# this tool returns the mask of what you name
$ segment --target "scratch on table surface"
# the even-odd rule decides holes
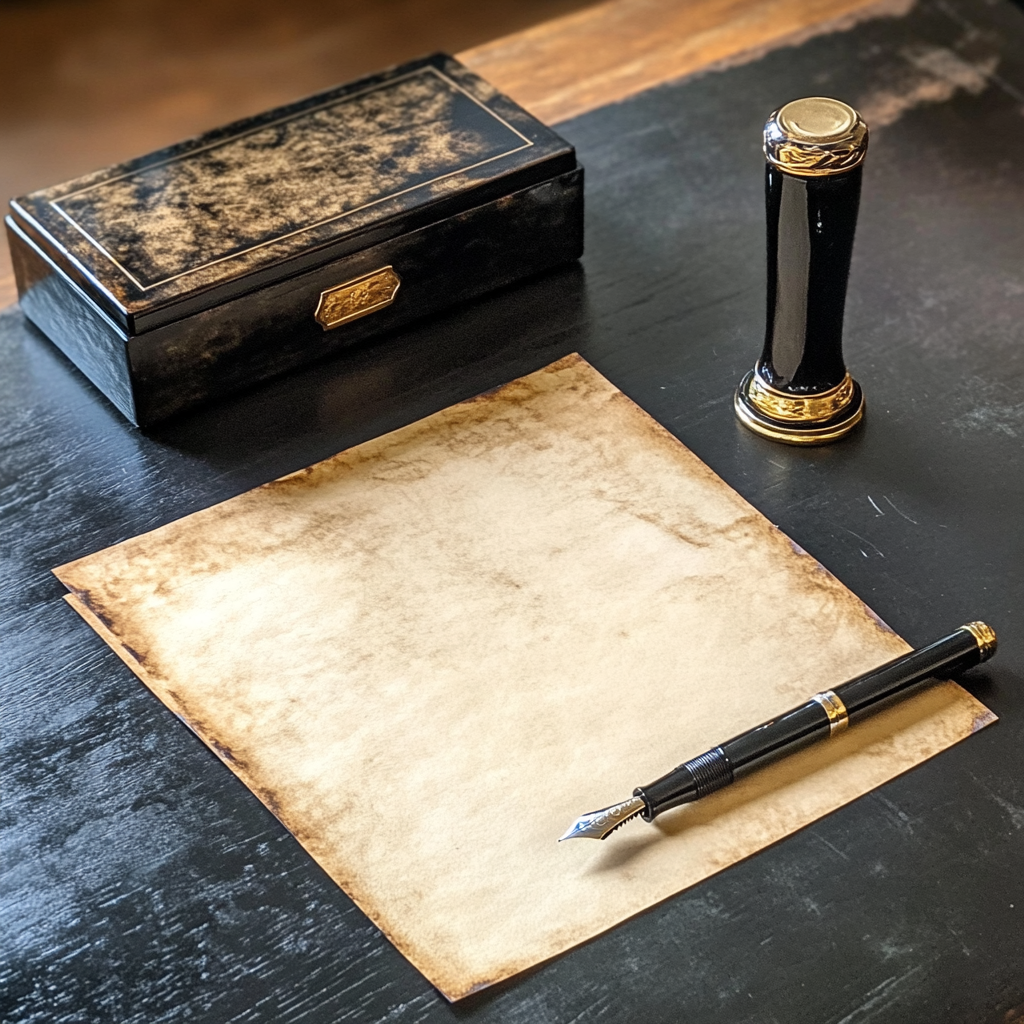
[[[594,1000],[586,1005],[574,1016],[569,1020],[568,1024],[576,1024],[595,1010],[598,1016],[608,1008],[608,1004],[611,998],[611,994],[607,992],[603,992]]]
[[[887,496],[883,495],[883,499],[903,518],[915,525],[919,525],[917,521],[913,519],[896,506],[892,500]]]
[[[868,992],[866,1000],[850,1013],[834,1023],[836,1024],[857,1024],[870,1020],[888,1007],[893,998],[908,979],[922,970],[925,965],[921,964],[900,975],[890,977]]]
[[[964,381],[964,387],[971,395],[974,400],[972,407],[955,419],[952,424],[963,433],[976,432],[990,434],[1001,434],[1011,438],[1019,438],[1024,435],[1024,401],[1003,381],[989,382],[977,377],[971,377]]]
[[[832,851],[838,856],[844,860],[849,861],[849,856],[822,836],[816,833],[812,833],[813,837]]]
[[[818,903],[809,896],[805,896],[800,899],[801,905],[810,913],[814,913],[817,917],[822,917],[821,909]]]
[[[851,530],[844,527],[843,529],[862,542],[873,548],[875,552],[877,552],[879,556],[885,558],[884,554],[874,543]],[[864,557],[867,557],[866,552]]]
[[[896,958],[908,956],[913,954],[916,947],[912,944],[902,945],[896,942],[894,938],[884,938],[878,944],[878,949],[884,962]]]
[[[899,830],[904,831],[910,834],[914,834],[914,823],[910,816],[896,804],[878,793],[874,793],[874,797],[888,812],[886,816],[890,819]]]
[[[971,40],[978,38],[982,31],[979,27],[951,4],[943,0],[937,0],[935,6],[964,30],[964,39]],[[992,73],[989,77],[991,82],[1012,98],[1024,105],[1024,93],[999,75]]]
[[[868,500],[875,509],[879,516],[883,516],[885,515],[884,511],[880,509],[877,504],[870,495],[867,495]]]

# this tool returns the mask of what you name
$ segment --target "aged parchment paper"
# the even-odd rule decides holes
[[[577,814],[611,803],[693,755],[743,729],[908,649],[863,604],[578,355],[219,505],[57,569],[74,605],[161,700],[187,721],[413,963],[451,1000],[554,956],[755,852],[924,760],[995,718],[983,705],[952,683],[939,684],[855,728],[694,805],[663,814],[654,825],[632,822],[606,841],[555,842]]]

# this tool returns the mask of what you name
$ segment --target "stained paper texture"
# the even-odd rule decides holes
[[[863,723],[700,802],[662,815],[654,825],[633,821],[605,841],[555,841],[578,814],[615,802],[689,757],[907,649],[860,601],[578,355],[219,505],[57,569],[74,605],[163,702],[183,717],[418,969],[452,1000],[557,955],[769,845],[955,743],[995,716],[953,683],[938,684]]]

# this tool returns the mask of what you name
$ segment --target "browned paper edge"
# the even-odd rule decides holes
[[[117,636],[105,621],[101,618],[74,592],[62,597],[112,649],[161,703],[168,707],[236,776],[278,820],[312,859],[318,864],[345,895],[366,915],[388,940],[450,1003],[521,972],[518,969],[493,980],[456,992],[446,989],[441,982],[416,954],[391,932],[375,913],[340,883],[290,826],[277,801],[265,789],[250,778],[244,767],[235,760],[231,750],[220,744],[205,732],[203,722],[194,722],[174,700],[173,694],[149,678],[144,663],[137,653]],[[57,575],[59,567],[51,571]]]

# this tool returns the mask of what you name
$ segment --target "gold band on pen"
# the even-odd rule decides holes
[[[997,648],[997,637],[995,631],[985,623],[980,621],[975,621],[966,624],[962,627],[973,635],[977,643],[982,661],[988,660],[995,652]]]
[[[831,689],[814,695],[812,699],[820,704],[825,711],[829,721],[830,737],[847,728],[849,724],[849,718],[847,710],[841,699]]]

